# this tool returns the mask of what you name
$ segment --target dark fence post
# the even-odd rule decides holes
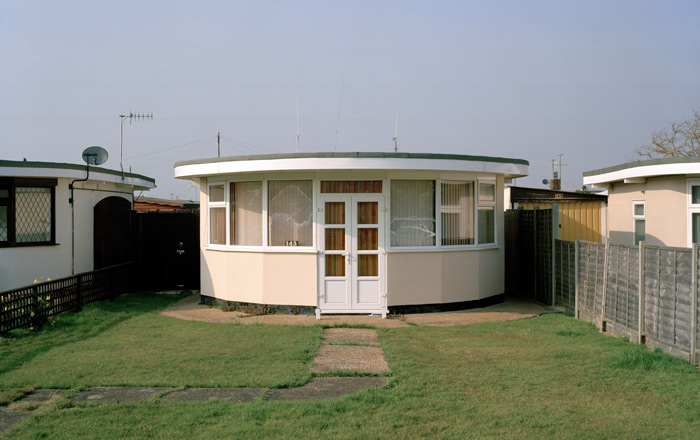
[[[109,285],[109,297],[110,301],[114,301],[116,296],[115,291],[116,291],[115,286],[115,273],[116,269],[114,268],[110,268],[109,271],[108,281]]]
[[[38,321],[39,318],[38,313],[39,313],[38,306],[38,286],[32,286],[31,304],[30,326],[34,328],[34,323]]]
[[[77,281],[76,302],[76,311],[80,311],[82,307],[82,275],[78,273],[77,277]]]

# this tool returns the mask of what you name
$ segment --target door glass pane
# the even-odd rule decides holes
[[[325,255],[325,268],[326,276],[345,276],[345,255]]]
[[[358,228],[358,250],[378,250],[378,228]]]
[[[345,228],[326,228],[325,231],[325,250],[345,250]]]
[[[644,208],[645,208],[644,204],[634,204],[634,215],[637,216],[643,216],[645,215]]]
[[[325,224],[329,225],[334,224],[345,224],[345,202],[325,202]]]
[[[378,255],[374,254],[369,255],[358,255],[358,276],[378,276]]]
[[[378,224],[378,202],[358,202],[358,224]]]

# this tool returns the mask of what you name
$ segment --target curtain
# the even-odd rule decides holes
[[[392,180],[391,185],[391,246],[432,246],[436,245],[435,236],[435,182],[431,180]]]
[[[313,228],[313,186],[311,180],[283,181],[270,180],[268,184],[268,208],[269,242],[270,246],[286,246],[290,245],[303,246],[313,246],[312,234]]]
[[[441,183],[441,239],[442,245],[468,245],[474,243],[474,207],[473,182],[457,182],[447,181]]]
[[[231,210],[231,239],[233,245],[256,246],[262,246],[262,182],[236,182],[230,184]]]

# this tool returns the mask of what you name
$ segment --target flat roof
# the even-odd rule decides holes
[[[51,162],[29,161],[18,161],[0,160],[0,176],[23,177],[36,177],[80,179],[85,177],[87,169],[87,165]],[[155,188],[155,179],[143,175],[132,173],[123,172],[124,180],[121,171],[108,169],[97,166],[90,166],[90,180],[98,180],[115,183],[130,185],[137,189],[150,189]]]
[[[648,177],[652,177],[668,175],[700,175],[700,157],[695,156],[681,157],[643,160],[626,163],[596,170],[588,171],[583,173],[583,184],[604,184],[626,180],[631,182],[634,179],[643,179]]]
[[[187,178],[221,174],[278,171],[343,170],[429,170],[485,172],[505,175],[509,177],[522,177],[527,175],[529,162],[522,159],[482,156],[427,153],[391,153],[369,152],[319,152],[315,153],[295,153],[221,157],[182,161],[175,163],[175,178]]]

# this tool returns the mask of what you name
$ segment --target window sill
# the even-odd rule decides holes
[[[37,243],[33,242],[27,243],[14,243],[0,242],[0,248],[16,248],[39,247],[45,247],[60,246],[60,244],[53,242],[41,242]]]
[[[417,247],[395,248],[388,249],[386,253],[407,253],[440,252],[456,252],[479,251],[499,249],[502,247],[494,244],[484,244],[486,245],[466,246],[438,247]]]
[[[311,247],[241,247],[219,246],[207,246],[203,249],[210,251],[232,252],[249,253],[283,253],[306,254],[315,254],[319,252],[316,249]]]

